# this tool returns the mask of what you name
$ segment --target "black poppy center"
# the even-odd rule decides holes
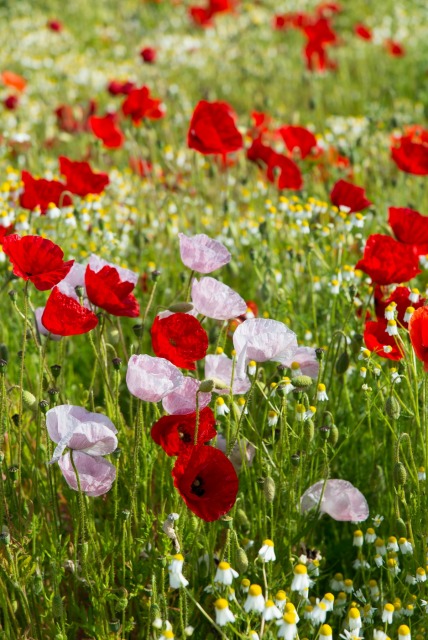
[[[198,496],[198,497],[202,497],[205,494],[204,483],[203,479],[199,476],[197,476],[194,480],[191,486],[191,492]]]
[[[180,440],[184,443],[187,444],[194,442],[190,434],[185,431],[185,429],[184,425],[180,425],[178,428],[178,432]]]

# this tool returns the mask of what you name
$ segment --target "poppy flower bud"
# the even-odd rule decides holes
[[[324,425],[319,428],[319,431],[321,436],[324,440],[328,440],[330,436],[330,432],[331,428],[329,425]]]
[[[210,392],[214,389],[215,385],[214,380],[210,379],[206,379],[201,382],[199,387],[199,391],[202,392]]]
[[[329,443],[333,446],[337,444],[339,437],[339,431],[336,425],[332,424],[330,427]]]
[[[395,420],[399,419],[401,412],[401,408],[399,402],[395,396],[389,396],[385,403],[385,412],[387,416]]]
[[[79,285],[75,287],[75,291],[78,298],[81,299],[83,298],[85,291],[84,287],[81,285]]]
[[[225,529],[233,529],[233,518],[229,516],[226,515],[221,518],[221,521]]]
[[[250,522],[244,510],[242,509],[237,509],[235,516],[236,521],[239,527],[243,529],[248,531],[250,528]]]
[[[136,324],[138,325],[133,325],[132,329],[136,337],[139,337],[143,335],[144,329],[144,325],[142,324]]]
[[[39,402],[40,411],[41,410],[43,414],[46,414],[49,408],[49,403],[45,400],[43,400]]]
[[[126,521],[129,519],[130,515],[130,511],[128,510],[122,510],[121,515],[122,513],[123,520]]]
[[[347,351],[344,351],[338,358],[336,362],[336,373],[340,374],[340,375],[345,373],[349,367],[350,359]]]
[[[113,358],[112,361],[113,367],[115,371],[119,371],[121,367],[122,361],[120,358],[116,357],[117,358]]]
[[[118,447],[113,451],[111,455],[112,455],[114,459],[119,459],[121,455],[122,451],[122,449]]]
[[[37,401],[35,397],[31,392],[24,390],[22,394],[23,403],[27,408],[32,409],[36,407]]]
[[[161,275],[161,271],[159,270],[153,270],[150,275],[153,282],[156,282],[160,276]]]
[[[396,485],[401,486],[405,485],[407,480],[407,471],[404,465],[400,462],[396,462],[394,466],[393,474]]]
[[[61,365],[55,364],[50,367],[51,369],[52,374],[55,380],[58,379],[59,376],[61,372]]]
[[[13,289],[9,291],[8,294],[12,301],[12,302],[16,301],[17,297],[17,293],[15,289],[14,291]]]
[[[58,398],[59,393],[59,389],[55,388],[51,388],[46,392],[49,394],[50,398],[50,405],[53,406]]]
[[[0,535],[0,542],[6,546],[8,546],[10,543],[10,536],[9,531],[4,530]]]
[[[248,569],[249,563],[247,555],[245,551],[242,547],[238,547],[236,555],[236,565],[237,569],[240,574],[245,574]]]
[[[109,628],[112,633],[119,631],[121,624],[119,620],[117,619],[116,619],[109,622]]]
[[[292,382],[295,387],[296,387],[298,391],[308,388],[312,385],[313,381],[311,377],[309,376],[303,375],[299,375],[295,377],[294,376]]]
[[[315,354],[318,361],[321,362],[324,358],[325,352],[323,348],[320,347],[315,349]]]
[[[268,503],[272,503],[274,501],[276,488],[274,480],[270,477],[266,477],[263,484],[263,488],[264,496],[266,500]]]
[[[305,439],[307,442],[311,442],[313,440],[314,436],[314,422],[310,419],[309,419],[304,422],[304,435]]]
[[[58,594],[53,596],[52,603],[52,613],[54,618],[61,618],[63,615],[63,604],[60,594],[59,596]]]
[[[193,310],[194,306],[192,303],[188,302],[179,302],[174,304],[173,304],[168,307],[168,311],[172,312],[173,313],[187,313]]]

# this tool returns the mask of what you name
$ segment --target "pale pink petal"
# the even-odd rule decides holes
[[[163,358],[152,357],[148,355],[132,355],[128,363],[128,368],[126,376],[126,382],[130,393],[142,400],[150,402],[157,402],[177,388],[183,383],[184,377],[180,370],[167,360]]]
[[[139,278],[139,274],[130,270],[108,262],[94,254],[91,254],[89,261],[89,265],[92,271],[97,273],[102,270],[103,267],[108,266],[115,268],[119,274],[120,278],[122,282],[132,282],[135,286]]]
[[[228,320],[239,316],[245,314],[247,307],[245,300],[231,288],[217,280],[210,277],[203,277],[199,282],[195,279],[192,284],[192,302],[199,313],[210,318],[221,320]]]
[[[89,496],[94,497],[102,495],[109,491],[116,476],[116,470],[113,464],[101,457],[90,456],[85,453],[74,451],[73,458],[77,470],[82,491]],[[68,485],[74,490],[78,490],[78,485],[76,476],[71,462],[70,453],[66,453],[58,462],[60,468]]]
[[[45,307],[39,307],[34,310],[37,330],[40,335],[49,336],[52,340],[56,341],[61,340],[62,336],[55,334],[51,334],[44,326],[41,319],[44,313]]]
[[[252,466],[253,461],[256,451],[255,447],[246,440],[242,438],[235,444],[229,458],[238,474],[245,460],[246,466]],[[226,439],[222,434],[218,434],[217,437],[216,448],[226,454]]]
[[[196,394],[200,386],[200,382],[190,377],[185,377],[182,385],[164,397],[162,401],[163,407],[168,414],[183,415],[195,412],[196,408]],[[199,393],[199,408],[200,410],[208,406],[211,400],[211,393]]]
[[[319,362],[316,356],[315,349],[310,347],[303,346],[298,348],[291,358],[287,359],[281,363],[290,368],[293,362],[296,362],[300,365],[301,373],[315,379],[318,377],[319,369]]]
[[[338,521],[345,521],[360,522],[366,520],[369,514],[369,510],[367,502],[362,493],[349,482],[341,479],[330,479],[326,481],[320,481],[313,485],[305,492],[301,498],[300,507],[302,513],[312,508],[316,508],[321,500],[320,508],[319,510],[321,514],[325,513],[329,515],[334,519]]]
[[[211,238],[205,234],[199,234],[189,237],[182,233],[179,233],[180,251],[182,261],[184,265],[193,270],[204,274],[209,273],[223,266],[229,262],[231,258],[231,254],[222,243]]]
[[[238,379],[235,366],[235,371],[233,372],[233,361],[224,354],[219,355],[207,355],[205,358],[205,378],[213,379],[217,379],[227,385],[227,389],[220,390],[216,389],[216,393],[223,394],[230,394],[230,385],[232,378],[232,372],[234,373],[232,392],[234,394],[244,394],[250,389],[251,383],[247,376]]]

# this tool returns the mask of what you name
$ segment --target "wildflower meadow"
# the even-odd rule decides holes
[[[428,4],[423,0],[350,1],[284,0],[0,0],[0,640],[348,640],[428,640]]]

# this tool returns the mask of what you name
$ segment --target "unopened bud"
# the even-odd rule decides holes
[[[83,298],[85,291],[84,287],[80,285],[79,285],[75,287],[75,291],[78,298],[81,299]]]
[[[274,480],[270,477],[266,477],[264,481],[263,488],[264,496],[266,500],[268,503],[272,503],[274,501],[276,488]]]
[[[242,547],[238,547],[236,555],[236,565],[237,569],[240,574],[245,574],[248,569],[249,563],[247,555],[245,551]]]
[[[205,379],[200,383],[198,392],[208,392],[208,393],[212,391],[214,387],[214,381],[211,379]]]
[[[400,403],[395,396],[389,396],[385,403],[385,412],[387,416],[395,420],[396,420],[400,417],[401,411]]]
[[[393,474],[396,485],[401,486],[405,485],[407,480],[407,472],[405,467],[403,463],[399,462],[396,462],[394,466]]]
[[[333,447],[337,444],[339,437],[339,431],[336,425],[334,424],[330,426],[329,444],[330,443]]]
[[[26,407],[30,409],[34,409],[36,407],[37,403],[36,397],[30,392],[25,390],[24,390],[22,394],[23,403]]]
[[[58,594],[53,596],[52,603],[52,613],[54,618],[58,619],[62,617],[63,615],[63,604],[60,594],[59,596]]]
[[[173,313],[185,313],[189,312],[193,310],[194,306],[192,303],[188,302],[180,302],[172,304],[168,308],[168,310]]]
[[[338,358],[336,362],[336,373],[340,374],[340,375],[345,373],[346,372],[348,368],[350,363],[350,359],[347,351],[344,351]]]
[[[161,275],[161,271],[159,270],[153,270],[150,275],[153,282],[156,282],[160,276]]]
[[[144,325],[142,324],[135,324],[137,325],[133,325],[132,329],[136,337],[140,337],[143,335],[144,329]]]
[[[43,400],[39,402],[40,411],[41,410],[43,414],[46,414],[49,408],[49,403],[45,400]]]
[[[307,442],[311,442],[313,440],[314,436],[314,429],[315,431],[314,422],[310,419],[309,419],[304,422],[303,426],[304,432],[304,437]]]
[[[8,293],[9,296],[13,303],[15,300],[16,302],[17,294],[16,290],[11,289]]]
[[[112,359],[112,361],[113,367],[115,371],[119,371],[120,370],[122,361],[121,358],[116,357]]]
[[[398,535],[398,537],[406,537],[407,539],[407,528],[405,523],[403,519],[401,517],[396,519],[396,531]]]
[[[57,380],[61,372],[61,365],[55,364],[51,366],[51,369],[52,375],[55,380]]]
[[[300,464],[301,457],[299,453],[294,453],[296,454],[292,454],[290,458],[291,462],[291,463],[294,467],[298,467]]]
[[[324,359],[325,353],[324,349],[320,347],[315,349],[315,354],[318,361],[320,362]]]
[[[249,530],[250,528],[250,522],[244,510],[242,509],[237,509],[237,510],[235,514],[235,518],[238,525],[240,527],[245,530]]]
[[[329,439],[331,427],[328,425],[324,425],[320,427],[319,430],[321,436],[324,440],[328,440]]]
[[[109,628],[112,633],[118,632],[120,629],[121,624],[120,620],[116,619],[109,621]]]
[[[297,390],[299,390],[307,388],[311,386],[313,382],[312,378],[308,376],[304,375],[300,375],[292,378],[292,383]]]

